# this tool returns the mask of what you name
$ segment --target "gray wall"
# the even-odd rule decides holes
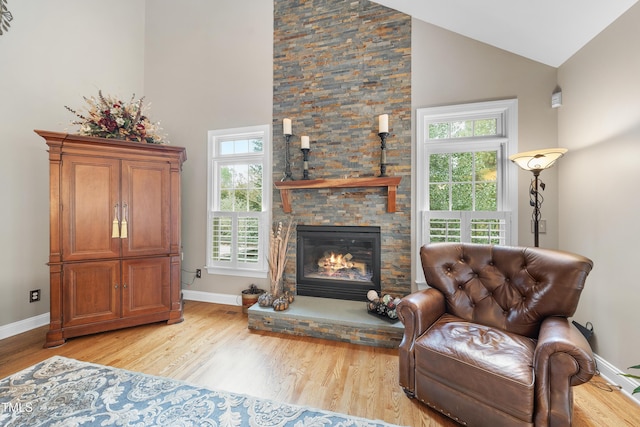
[[[586,285],[576,317],[583,324],[588,321],[593,323],[595,332],[594,351],[621,370],[640,363],[640,342],[638,338],[638,305],[640,301],[640,288],[637,277],[636,258],[640,236],[638,184],[640,180],[640,77],[640,56],[636,47],[640,37],[640,3],[632,8],[559,68],[559,84],[563,93],[563,105],[559,111],[559,143],[570,150],[560,166],[560,195],[559,214],[561,247],[584,254],[594,260],[594,268]]]
[[[0,271],[0,327],[49,312],[49,271],[47,266],[49,250],[48,156],[44,140],[34,133],[34,129],[61,131],[76,129],[69,124],[75,117],[65,109],[65,105],[79,109],[84,105],[83,96],[97,96],[98,89],[121,96],[128,101],[133,93],[143,95],[144,16],[145,4],[143,0],[114,0],[109,2],[78,0],[50,1],[46,0],[10,1],[7,7],[14,17],[9,30],[0,37],[0,143],[3,152],[0,161],[2,207],[0,211]],[[31,289],[42,289],[43,297],[40,302],[28,303]]]
[[[186,147],[188,158],[183,167],[183,247],[184,251],[183,282],[188,290],[237,296],[253,282],[267,290],[267,279],[212,275],[203,270],[202,278],[194,280],[191,271],[203,267],[206,261],[207,163],[207,131],[212,130],[271,124],[273,99],[273,2],[260,0],[210,1],[190,0],[181,1],[179,7],[174,0],[155,0],[147,2],[146,16],[145,93],[153,101],[154,113],[163,118],[163,124],[174,144]]]

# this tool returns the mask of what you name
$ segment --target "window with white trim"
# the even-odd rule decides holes
[[[271,202],[270,125],[243,128],[208,131],[208,208],[207,231],[207,272],[216,274],[237,275],[252,277],[266,277],[267,269],[267,251]]]
[[[508,157],[517,151],[517,99],[459,105],[418,109],[416,113],[417,127],[417,181],[416,189],[418,212],[416,250],[425,243],[446,241],[502,244],[513,244],[517,239],[517,216],[515,212],[517,201],[517,168],[510,167]]]

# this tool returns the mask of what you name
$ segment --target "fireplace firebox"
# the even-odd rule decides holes
[[[321,226],[297,225],[296,291],[298,295],[340,299],[366,301],[366,293],[372,289],[380,292],[381,287],[380,280],[380,227],[366,226]]]

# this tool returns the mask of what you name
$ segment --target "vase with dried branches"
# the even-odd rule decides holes
[[[274,298],[282,296],[283,292],[283,275],[287,259],[288,244],[293,230],[293,220],[290,219],[286,226],[281,222],[277,222],[273,227],[270,236],[269,256],[268,260],[269,268],[270,292]]]

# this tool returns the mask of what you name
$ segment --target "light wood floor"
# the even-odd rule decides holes
[[[248,331],[247,318],[238,307],[185,301],[185,322],[171,326],[161,323],[71,339],[65,345],[52,349],[42,349],[47,326],[0,341],[0,379],[54,355],[58,355],[120,368],[178,379],[202,386],[339,412],[409,426],[457,426],[453,422],[405,396],[398,385],[397,351],[318,339]],[[590,383],[574,388],[574,427],[640,426],[640,406],[616,389],[605,384],[601,378],[595,378]]]

